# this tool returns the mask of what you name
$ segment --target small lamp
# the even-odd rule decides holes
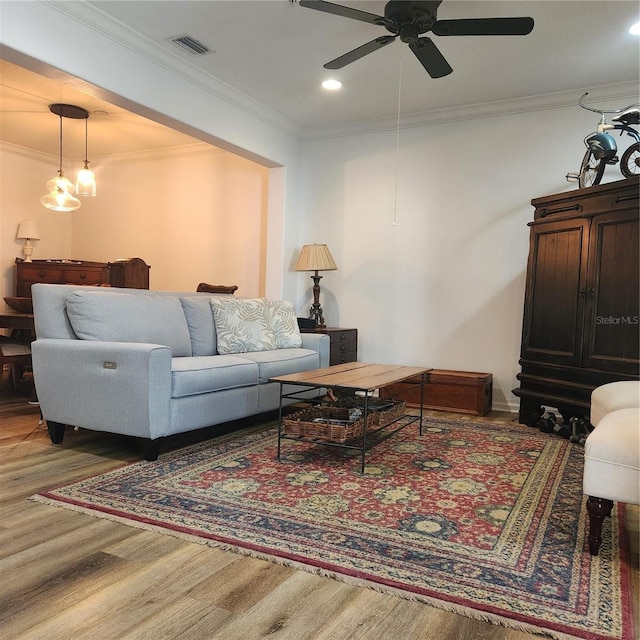
[[[319,271],[333,270],[337,270],[337,267],[326,244],[303,245],[295,267],[295,271],[313,271],[315,272],[311,277],[314,283],[313,289],[314,301],[310,309],[310,318],[314,319],[317,326],[321,328],[325,327],[325,323],[323,315],[323,311],[319,301],[320,289],[319,281],[323,277],[318,274]]]
[[[31,219],[27,219],[20,222],[16,238],[25,240],[23,248],[23,253],[25,257],[25,262],[32,262],[31,257],[33,252],[33,248],[30,241],[33,240],[39,240],[40,236],[35,223]]]

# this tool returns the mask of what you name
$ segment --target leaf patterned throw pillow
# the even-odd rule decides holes
[[[211,302],[216,326],[217,340],[217,349],[219,354],[229,354],[270,350],[276,348],[276,340],[272,326],[271,315],[264,299],[244,299],[211,297]]]
[[[287,301],[265,300],[271,317],[272,325],[275,334],[276,348],[300,348],[302,345],[302,339],[297,320],[294,304]]]

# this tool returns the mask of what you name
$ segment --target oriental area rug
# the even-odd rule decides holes
[[[360,473],[359,452],[288,440],[283,441],[281,462],[276,461],[277,431],[273,426],[239,432],[165,454],[157,462],[140,462],[33,497],[39,500],[164,533],[258,557],[443,608],[465,616],[555,638],[633,639],[627,533],[624,505],[616,505],[612,517],[606,519],[600,556],[592,558],[587,550],[585,501],[582,492],[583,448],[568,441],[521,425],[427,416],[421,437],[415,424],[378,443],[368,452],[365,474]]]

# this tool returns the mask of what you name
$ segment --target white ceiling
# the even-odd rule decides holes
[[[536,24],[531,35],[520,37],[432,37],[454,70],[452,74],[440,79],[431,79],[405,44],[398,41],[336,72],[323,69],[324,63],[385,33],[385,28],[304,8],[288,0],[142,1],[64,2],[66,12],[77,11],[120,41],[181,70],[182,74],[210,82],[213,87],[227,87],[291,123],[292,130],[300,131],[395,116],[399,107],[403,115],[575,90],[577,98],[584,88],[620,83],[638,83],[640,73],[639,38],[627,34],[631,24],[639,19],[637,1],[553,0],[468,1],[443,0],[437,18],[532,16]],[[193,143],[192,139],[60,83],[2,62],[0,73],[1,139],[56,155],[58,140],[57,117],[48,112],[50,102],[69,102],[89,109],[90,157]],[[65,154],[74,157],[84,155],[84,121],[65,121]],[[198,58],[188,54],[167,39],[185,33],[208,46],[213,52]],[[383,15],[384,1],[346,0],[338,3]],[[344,82],[341,92],[324,92],[319,83],[330,76]],[[73,125],[81,132],[76,136],[71,129]],[[73,148],[80,137],[80,148]]]

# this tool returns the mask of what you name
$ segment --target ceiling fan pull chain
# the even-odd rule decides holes
[[[396,147],[395,170],[394,204],[393,211],[392,226],[397,226],[397,196],[398,192],[399,158],[400,125],[401,100],[402,86],[402,73],[403,69],[402,62],[402,55],[399,51],[399,71],[398,94],[397,122],[396,125]]]

